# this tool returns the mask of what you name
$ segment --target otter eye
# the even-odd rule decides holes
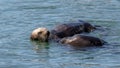
[[[42,32],[38,32],[38,34],[42,34]]]

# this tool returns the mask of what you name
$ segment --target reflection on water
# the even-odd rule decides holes
[[[38,42],[33,41],[32,44],[33,46],[34,44],[34,50],[38,51],[44,49],[49,49],[49,43],[45,42],[41,42],[37,41]]]
[[[120,57],[120,45],[119,40],[120,42],[120,22],[119,24],[120,20],[119,21],[120,15],[120,1],[118,0],[66,0],[16,0],[0,0],[0,55],[1,53],[0,60],[0,68],[41,68],[92,68],[120,68]],[[47,43],[42,43],[30,41],[29,38],[30,35],[32,30],[38,27],[45,27],[49,29],[50,30],[57,24],[63,23],[67,21],[79,20],[80,19],[90,22],[92,24],[97,25],[101,25],[102,30],[93,31],[93,32],[88,35],[96,36],[105,40],[109,43],[109,45],[105,45],[102,47],[96,47],[81,49],[74,49],[69,46],[65,46],[58,43],[53,42]]]

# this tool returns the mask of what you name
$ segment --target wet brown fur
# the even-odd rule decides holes
[[[101,46],[106,42],[98,38],[90,36],[79,35],[75,35],[71,37],[68,37],[61,39],[60,43],[65,44],[67,44],[78,47],[83,47],[96,46]]]
[[[83,32],[88,32],[88,33],[94,30],[95,28],[95,27],[88,23],[80,20],[74,23],[69,23],[58,25],[54,28],[55,29],[50,32],[51,34],[51,38],[62,38],[72,36],[76,34],[79,34]]]

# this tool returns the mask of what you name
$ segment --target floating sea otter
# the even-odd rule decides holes
[[[89,23],[79,20],[78,22],[70,23],[62,24],[57,26],[52,30],[50,31],[43,27],[35,29],[32,33],[31,35],[31,39],[34,40],[38,40],[44,42],[49,42],[47,41],[52,39],[53,40],[58,40],[56,41],[60,40],[59,41],[63,38],[66,37],[70,37],[76,34],[79,34],[83,32],[90,32],[95,29],[97,29]],[[94,41],[96,40],[91,39],[94,37],[88,37],[87,39],[91,40],[92,41],[93,40]],[[86,41],[87,40],[82,40],[84,41],[82,42]],[[81,42],[83,41],[80,42],[78,43],[82,43]],[[84,38],[86,37],[85,35]],[[82,36],[81,39],[83,38]],[[100,40],[99,42],[101,42]]]
[[[105,41],[95,37],[82,35],[78,34],[75,35],[71,37],[66,37],[60,40],[60,43],[64,44],[68,44],[73,46],[76,47],[83,47],[96,46],[101,46],[105,43],[107,43]]]

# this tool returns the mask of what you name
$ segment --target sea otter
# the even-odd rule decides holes
[[[101,46],[106,43],[106,42],[100,39],[95,37],[82,35],[78,34],[75,35],[71,37],[66,37],[60,40],[60,43],[65,44],[71,45],[75,47],[84,47],[97,46]]]
[[[33,40],[44,42],[48,42],[49,37],[50,33],[47,29],[48,28],[40,27],[42,28],[38,28],[34,30],[33,31],[31,34],[30,39]]]
[[[95,29],[96,29],[94,26],[87,22],[80,20],[78,21],[76,21],[72,23],[69,23],[58,25],[52,30],[50,31],[46,28],[43,27],[39,28],[38,28],[34,30],[33,31],[31,35],[31,39],[34,40],[38,40],[43,42],[47,42],[49,39],[56,40],[66,37],[72,36],[76,34],[79,34],[83,32],[90,32]]]

